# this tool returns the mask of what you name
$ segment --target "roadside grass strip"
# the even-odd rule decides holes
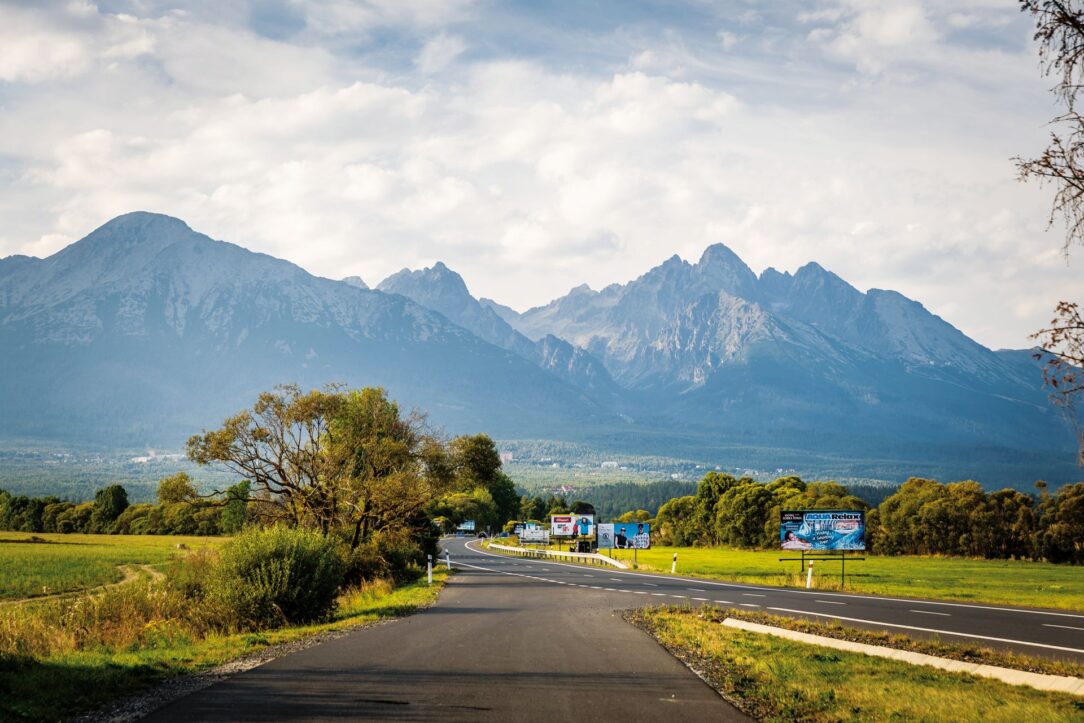
[[[1060,692],[1084,697],[1084,678],[1050,675],[943,658],[915,652],[809,634],[746,621],[728,617],[722,621],[722,625],[756,633],[766,634],[818,646],[847,651],[955,672],[964,673],[997,680],[1013,685],[1022,685],[1041,690]]]
[[[42,635],[34,618],[44,611],[24,606],[0,610],[0,642],[16,643],[6,648],[0,644],[0,720],[63,720],[184,675],[209,672],[206,684],[214,681],[225,667],[231,673],[253,667],[290,651],[339,636],[359,627],[409,615],[434,603],[450,572],[442,568],[434,570],[434,585],[428,585],[423,577],[396,587],[381,579],[341,592],[333,618],[327,622],[246,633],[196,636],[172,620],[161,620],[146,629],[132,643],[111,645],[103,644],[82,648],[56,645],[53,651],[20,650]],[[38,604],[64,606],[89,604],[102,593],[88,593],[81,597]],[[64,638],[64,630],[56,630],[58,637]]]
[[[627,611],[626,619],[651,633],[662,645],[746,714],[761,720],[841,721],[845,720],[1062,721],[1084,719],[1084,701],[1077,695],[1012,684],[975,674],[973,666],[955,671],[914,664],[887,654],[883,657],[828,645],[820,640],[791,639],[775,634],[787,627],[823,628],[834,633],[824,638],[833,644],[849,637],[877,639],[892,643],[894,648],[917,647],[952,654],[954,664],[962,657],[983,665],[1011,660],[1044,673],[1080,673],[1080,665],[1028,658],[964,645],[951,645],[934,641],[908,641],[896,636],[786,619],[761,613],[715,608],[683,609],[674,606]],[[739,623],[759,621],[754,631],[724,621],[729,619]],[[769,623],[774,623],[772,635],[760,631]]]

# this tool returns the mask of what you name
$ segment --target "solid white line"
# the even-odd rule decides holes
[[[1046,627],[1066,629],[1084,631],[1084,628],[1080,627],[1067,626],[1051,624],[1041,624]]]
[[[824,604],[846,605],[846,603],[837,601],[818,600],[814,600],[814,602]]]
[[[942,616],[950,616],[950,613],[945,613],[932,611],[918,610],[909,610],[909,612],[921,614],[933,615]]]
[[[1084,649],[1072,648],[990,636],[957,632],[939,629],[935,629],[863,619],[853,618],[809,611],[775,607],[768,607],[769,610],[824,617],[841,620],[923,632],[928,632],[969,638],[1022,645],[1078,653],[1084,653]]]
[[[825,597],[839,597],[847,599],[863,599],[896,602],[914,603],[935,606],[957,607],[969,609],[1000,611],[1015,613],[1084,619],[1084,614],[976,604],[924,600],[851,593],[838,593],[810,591],[779,587],[760,586],[711,580],[700,578],[687,578],[675,576],[665,576],[647,573],[613,570],[614,574],[689,582],[737,589],[760,590],[767,592],[807,596],[818,595]],[[506,556],[487,552],[473,547],[467,546],[472,552],[491,557],[505,558]],[[547,563],[583,570],[583,565],[549,562]]]

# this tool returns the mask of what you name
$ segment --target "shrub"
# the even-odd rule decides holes
[[[316,533],[282,526],[247,530],[224,546],[205,584],[205,604],[228,628],[252,630],[306,622],[327,618],[333,611],[338,590],[343,580],[346,565],[340,543]]]

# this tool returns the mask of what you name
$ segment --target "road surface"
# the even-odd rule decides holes
[[[365,629],[279,659],[177,700],[148,716],[153,721],[345,720],[535,720],[553,722],[578,719],[630,721],[672,719],[686,721],[744,720],[742,715],[644,633],[623,621],[619,611],[646,604],[710,604],[820,619],[837,619],[849,625],[1010,649],[1030,654],[1084,662],[1084,614],[774,588],[507,557],[480,549],[479,542],[452,538],[444,542],[459,573],[451,579],[436,605],[415,616]]]

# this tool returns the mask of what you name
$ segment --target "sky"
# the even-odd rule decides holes
[[[596,289],[635,278],[674,254],[695,262],[705,247],[722,241],[758,272],[769,266],[788,271],[815,260],[859,288],[897,289],[991,348],[1025,348],[1061,299],[1084,301],[1084,249],[1066,261],[1061,227],[1046,228],[1053,189],[1018,182],[1012,157],[1038,155],[1059,110],[1038,65],[1031,21],[1009,0],[658,1],[337,0],[248,2],[131,0],[40,2],[0,2],[0,254],[48,256],[119,214],[141,209],[175,215],[205,234],[292,261],[322,277],[360,276],[372,286],[401,268],[445,263],[462,274],[472,293],[522,310],[548,302],[584,282]]]

